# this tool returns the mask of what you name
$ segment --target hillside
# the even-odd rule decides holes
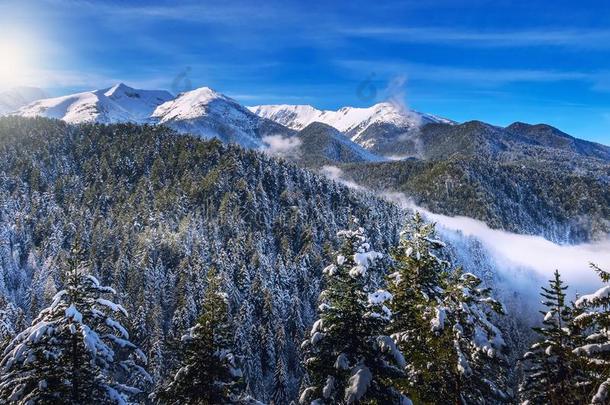
[[[34,87],[26,87],[23,86],[19,87],[15,87],[0,91],[0,116],[3,115],[8,114],[15,111],[21,107],[26,105],[36,100],[42,99],[47,97],[45,92],[41,89]]]
[[[548,135],[550,127],[515,124],[505,129],[473,120],[463,124],[428,124],[409,137],[395,142],[396,161],[354,159],[348,152],[354,148],[334,149],[334,160],[324,153],[321,146],[315,148],[310,145],[328,145],[328,139],[320,139],[320,133],[330,133],[329,127],[323,124],[311,124],[301,132],[310,140],[302,145],[297,163],[315,169],[325,165],[339,166],[349,180],[379,192],[403,192],[417,204],[437,213],[465,216],[481,220],[494,228],[525,234],[539,235],[560,243],[574,243],[604,238],[610,231],[610,147],[574,138],[555,129]]]
[[[245,107],[232,99],[205,86],[173,97],[167,92],[133,89],[120,83],[111,88],[37,101],[19,110],[18,115],[55,117],[70,123],[93,122],[104,123],[127,122],[166,125],[181,133],[191,133],[207,139],[213,138],[255,149],[267,149],[266,136],[298,147],[283,156],[301,166],[315,170],[330,165],[344,165],[343,169],[356,182],[378,191],[402,191],[417,202],[438,213],[467,216],[482,220],[492,227],[521,233],[541,235],[560,243],[571,243],[603,238],[610,229],[609,199],[610,147],[576,138],[548,125],[533,125],[517,122],[504,128],[477,121],[459,124],[443,118],[408,110],[392,103],[379,103],[367,108],[344,107],[336,111],[319,110],[311,106],[289,105]]]
[[[244,372],[250,393],[260,400],[269,400],[277,358],[281,357],[288,370],[289,396],[296,397],[302,372],[299,363],[299,346],[315,314],[320,275],[337,243],[336,232],[345,227],[351,214],[361,218],[375,247],[383,250],[395,241],[404,216],[395,206],[347,188],[295,166],[240,147],[179,135],[165,127],[126,124],[107,126],[92,124],[75,127],[53,119],[0,118],[0,280],[0,295],[24,309],[26,323],[46,304],[61,286],[65,254],[77,236],[85,246],[92,273],[124,295],[123,303],[134,322],[128,326],[133,340],[147,353],[151,375],[159,382],[173,366],[172,344],[194,321],[199,314],[206,272],[213,267],[221,274],[229,299],[235,346],[245,357]]]
[[[574,243],[605,237],[610,230],[610,164],[595,161],[590,168],[586,166],[588,162],[579,165],[573,154],[553,152],[549,160],[548,151],[540,150],[538,155],[525,154],[521,156],[466,156],[459,154],[440,160],[407,159],[395,162],[344,165],[340,166],[351,180],[378,191],[400,191],[413,199],[416,204],[427,207],[431,211],[448,215],[463,215],[481,220],[492,227],[523,234],[542,235],[550,240],[562,243]]]
[[[308,125],[298,132],[297,136],[300,141],[299,149],[296,158],[297,163],[306,167],[316,168],[324,165],[342,163],[361,163],[375,161],[381,161],[385,159],[375,155],[348,139],[341,132],[330,126],[319,122],[315,122]]]

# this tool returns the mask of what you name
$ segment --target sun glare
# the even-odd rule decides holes
[[[14,41],[4,39],[0,39],[0,86],[10,86],[20,84],[29,69],[29,62],[28,52],[25,46]]]

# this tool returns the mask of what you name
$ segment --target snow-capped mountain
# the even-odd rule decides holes
[[[379,141],[373,137],[367,136],[367,130],[373,127],[383,125],[390,125],[400,134],[411,131],[426,123],[443,123],[452,124],[450,120],[429,114],[425,114],[409,110],[399,104],[388,102],[382,102],[367,108],[344,107],[336,111],[328,110],[319,110],[309,105],[263,105],[248,107],[251,111],[260,116],[271,120],[293,129],[301,129],[313,122],[320,122],[329,125],[346,134],[351,140],[368,149],[374,150]]]
[[[185,133],[191,133],[206,138],[216,137],[226,142],[234,142],[246,147],[257,148],[263,145],[261,138],[266,135],[293,135],[294,131],[272,121],[258,116],[234,100],[207,87],[200,88],[180,94],[176,97],[164,90],[146,90],[134,89],[121,83],[109,88],[96,90],[52,98],[43,98],[18,109],[12,108],[13,114],[28,117],[40,116],[59,119],[74,124],[93,122],[106,124],[130,122],[134,123],[163,124]]]
[[[262,143],[262,137],[266,135],[292,135],[292,131],[270,120],[257,116],[236,101],[207,87],[202,87],[179,95],[174,99],[159,105],[151,115],[153,122],[167,125],[181,132],[186,132],[196,134],[206,138],[216,137],[226,142],[235,142],[247,147],[260,147]]]
[[[46,93],[41,89],[34,87],[27,87],[16,87],[6,90],[0,92],[0,115],[4,115],[15,111],[21,107],[26,105],[36,100],[42,99],[47,97]]]
[[[79,93],[60,97],[41,99],[19,109],[16,114],[28,117],[41,116],[60,119],[72,124],[88,122],[109,123],[129,122],[144,123],[149,121],[150,116],[157,106],[173,98],[168,91],[156,90],[143,90],[131,88],[121,83],[110,88]]]

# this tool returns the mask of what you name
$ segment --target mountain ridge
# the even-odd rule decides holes
[[[226,142],[234,142],[250,148],[262,147],[262,137],[268,134],[294,135],[294,131],[252,113],[236,101],[207,87],[203,87],[175,95],[163,90],[143,90],[130,87],[120,82],[112,87],[38,100],[20,108],[12,114],[27,117],[40,116],[59,119],[72,124],[89,123],[93,122],[105,124],[121,123],[156,124],[167,125],[180,132],[187,132],[207,138],[217,137]]]
[[[173,97],[169,92],[160,90],[147,90],[135,89],[120,83],[112,87],[39,100],[33,102],[17,110],[15,114],[26,117],[40,116],[59,119],[74,124],[89,122],[106,123],[104,124],[127,122],[145,123],[149,120],[149,116],[157,106]]]
[[[262,117],[267,118],[293,129],[301,129],[314,122],[321,122],[331,126],[344,133],[349,138],[361,146],[374,152],[375,141],[370,137],[363,136],[370,127],[382,124],[388,124],[394,126],[403,132],[409,132],[424,124],[433,122],[450,124],[454,121],[432,115],[409,110],[405,106],[390,102],[381,102],[365,108],[353,107],[343,107],[337,110],[321,110],[309,105],[263,105],[247,107],[253,112]]]
[[[176,97],[158,106],[151,115],[151,122],[169,126],[178,131],[192,133],[207,138],[216,137],[226,142],[234,142],[250,148],[258,148],[263,146],[263,137],[267,135],[277,135],[292,136],[295,132],[270,120],[257,116],[233,99],[208,87],[203,87],[181,93]]]
[[[163,90],[141,90],[119,83],[111,87],[33,101],[9,113],[28,117],[41,116],[61,119],[69,123],[97,122],[102,123],[133,122],[137,123],[166,124],[181,132],[190,132],[206,137],[216,136],[225,141],[236,142],[248,147],[261,147],[261,136],[277,133],[290,137],[313,122],[321,122],[335,128],[347,137],[373,154],[394,157],[399,156],[398,151],[410,156],[423,157],[418,149],[420,141],[421,130],[430,125],[441,125],[444,131],[450,132],[462,127],[479,125],[491,131],[500,130],[504,138],[511,136],[513,141],[519,140],[529,144],[571,151],[608,160],[610,156],[610,147],[571,136],[547,124],[528,124],[518,121],[505,127],[496,126],[479,121],[459,123],[436,115],[410,110],[398,103],[383,102],[367,107],[343,107],[336,110],[321,110],[309,105],[294,105],[284,104],[272,105],[244,106],[235,100],[208,87],[202,87],[175,95]],[[8,108],[2,106],[7,101],[0,97],[0,115]],[[39,89],[31,94],[43,95]],[[26,100],[35,96],[29,95]]]

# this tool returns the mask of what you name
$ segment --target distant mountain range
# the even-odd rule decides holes
[[[585,156],[610,160],[610,147],[578,139],[545,124],[531,125],[517,122],[505,128],[478,122],[459,124],[449,119],[410,110],[397,103],[383,102],[367,108],[344,107],[334,111],[317,109],[309,105],[264,105],[245,107],[229,97],[205,87],[182,93],[175,97],[167,91],[135,89],[120,83],[113,87],[46,99],[43,90],[32,88],[20,88],[0,93],[0,115],[13,114],[27,117],[40,116],[59,119],[75,124],[87,122],[110,123],[127,122],[168,125],[181,132],[188,132],[207,138],[215,137],[249,147],[264,147],[263,137],[269,135],[293,136],[314,122],[323,123],[335,129],[346,138],[372,153],[393,160],[410,157],[434,158],[473,148],[506,148],[510,144],[526,144],[570,151]],[[462,135],[468,132],[476,134],[472,140]]]
[[[453,121],[429,114],[424,114],[406,109],[403,105],[387,102],[382,102],[366,108],[343,107],[336,111],[320,110],[308,105],[264,105],[247,107],[253,112],[260,116],[274,121],[295,130],[299,130],[314,122],[320,122],[332,126],[352,140],[367,149],[377,152],[382,151],[386,140],[378,136],[379,132],[373,130],[381,127],[392,128],[395,136],[411,132],[422,125],[430,123],[438,123],[453,124]],[[377,133],[372,136],[373,131]]]
[[[378,191],[403,191],[416,202],[436,212],[451,215],[463,215],[483,220],[491,226],[521,233],[538,234],[559,242],[574,242],[606,236],[610,229],[610,147],[576,138],[545,124],[533,125],[517,122],[503,128],[478,121],[460,123],[433,115],[412,111],[397,103],[385,102],[366,108],[344,107],[336,111],[323,111],[307,105],[265,105],[246,107],[206,86],[174,96],[165,91],[133,89],[121,83],[109,88],[53,98],[30,100],[43,92],[32,89],[2,93],[0,99],[1,113],[27,117],[40,116],[59,119],[74,124],[89,122],[110,123],[163,124],[183,133],[189,133],[205,138],[213,138],[255,149],[266,149],[273,154],[278,145],[283,152],[279,155],[302,166],[315,169],[329,165],[338,166],[348,179]],[[287,148],[294,148],[296,153],[285,153]]]
[[[234,100],[206,87],[200,88],[180,94],[176,97],[164,90],[147,90],[135,89],[120,83],[110,88],[90,91],[60,97],[41,99],[16,108],[3,114],[19,115],[26,117],[39,116],[58,119],[74,124],[93,122],[108,124],[130,122],[142,124],[164,124],[182,132],[192,133],[207,138],[216,137],[226,142],[233,142],[248,147],[259,147],[263,146],[262,137],[269,134],[293,135],[293,131],[270,120],[257,116]]]

